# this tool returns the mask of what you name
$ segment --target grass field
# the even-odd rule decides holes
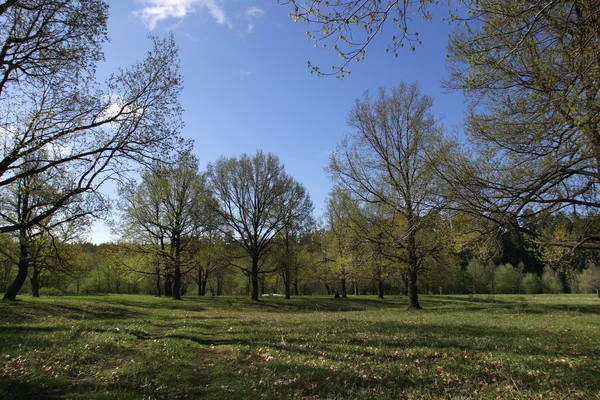
[[[600,399],[600,303],[591,296],[422,296],[423,311],[407,311],[405,298],[378,299],[366,296],[347,299],[317,298],[264,298],[257,304],[241,298],[186,298],[182,301],[147,296],[109,295],[33,299],[25,295],[17,302],[0,301],[0,399],[239,399],[450,399],[467,398],[506,399]]]

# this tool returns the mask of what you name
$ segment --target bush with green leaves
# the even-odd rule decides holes
[[[581,284],[582,288],[585,293],[596,293],[600,298],[600,268],[593,262],[587,269],[582,272],[581,277]]]
[[[524,277],[521,284],[523,291],[527,294],[537,294],[541,293],[542,289],[542,283],[540,278],[537,274],[533,273],[527,273]]]
[[[469,282],[470,286],[470,291],[473,293],[490,293],[491,289],[492,279],[492,272],[488,265],[487,265],[478,259],[472,259],[467,266],[466,271],[466,276]]]
[[[520,289],[520,277],[519,270],[509,263],[499,265],[494,278],[495,286],[495,293],[510,294],[518,293]]]
[[[549,266],[545,266],[543,271],[542,278],[542,282],[543,292],[549,294],[557,294],[563,292],[563,284],[560,278],[556,272]]]

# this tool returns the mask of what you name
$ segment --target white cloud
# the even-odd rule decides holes
[[[189,14],[194,13],[198,9],[208,12],[215,22],[222,25],[227,25],[230,29],[232,25],[229,21],[223,8],[218,4],[216,0],[141,0],[143,7],[139,10],[132,13],[142,20],[150,30],[155,29],[157,24],[161,21],[173,18],[179,19],[183,19]]]
[[[247,9],[245,13],[248,20],[249,20],[246,33],[248,34],[252,34],[254,32],[255,28],[254,20],[262,17],[265,15],[265,11],[255,6],[252,6]]]
[[[265,15],[265,11],[255,6],[250,6],[246,11],[246,15],[251,18],[259,18]]]

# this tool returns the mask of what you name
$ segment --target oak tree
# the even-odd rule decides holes
[[[431,241],[430,229],[445,201],[440,192],[441,185],[431,162],[437,146],[443,143],[441,127],[431,113],[432,97],[421,94],[417,84],[408,85],[403,83],[389,92],[381,88],[376,99],[371,99],[367,91],[362,99],[357,99],[348,119],[348,124],[354,130],[338,146],[332,155],[328,171],[334,181],[346,190],[357,201],[366,205],[376,205],[380,210],[373,216],[386,221],[387,225],[382,225],[381,233],[392,248],[399,250],[395,254],[397,265],[405,268],[408,278],[409,308],[419,308],[417,281],[418,273],[426,268],[425,261],[440,248],[435,240]]]
[[[293,222],[299,220],[312,209],[312,203],[308,194],[302,185],[286,173],[285,169],[276,156],[259,151],[252,157],[246,154],[238,158],[228,158],[222,157],[208,167],[209,187],[216,199],[216,210],[224,219],[227,230],[233,233],[232,240],[244,250],[251,260],[250,266],[238,265],[250,278],[252,287],[251,298],[257,301],[259,297],[259,275],[268,271],[263,270],[265,258],[273,246],[275,237]]]
[[[7,0],[0,3],[0,126],[1,147],[0,162],[0,192],[24,179],[44,174],[61,176],[63,171],[69,171],[69,177],[45,204],[32,210],[31,218],[25,221],[13,220],[0,212],[0,233],[15,232],[41,223],[82,193],[95,192],[108,179],[119,177],[132,168],[132,164],[160,158],[182,143],[177,133],[181,126],[181,109],[177,98],[181,88],[177,50],[172,36],[162,39],[152,37],[153,47],[144,60],[115,72],[101,85],[95,78],[96,65],[103,59],[102,46],[107,39],[106,30],[108,6],[103,0]]]

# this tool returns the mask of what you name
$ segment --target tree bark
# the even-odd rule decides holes
[[[289,266],[290,265],[285,264],[287,265],[282,266],[282,274],[281,274],[284,285],[285,295],[285,299],[290,299],[291,297],[291,272]]]
[[[259,294],[261,295],[266,293],[265,284],[266,286],[266,278],[264,274],[262,274],[259,279]]]
[[[342,298],[347,298],[347,293],[346,282],[345,278],[342,278],[341,281],[342,294]]]
[[[216,294],[217,296],[221,296],[222,294],[223,283],[224,277],[222,274],[218,274],[220,275],[217,275],[217,285]]]
[[[411,268],[408,272],[408,296],[409,300],[408,307],[410,309],[421,309],[418,298],[417,285],[417,271]]]
[[[172,297],[173,291],[172,277],[170,272],[168,271],[166,275],[165,274],[164,285],[164,292],[165,296]]]
[[[157,292],[156,296],[159,297],[161,297],[162,293],[161,288],[161,275],[160,268],[158,265],[155,269],[156,277],[156,288]]]
[[[198,275],[196,278],[196,283],[198,286],[198,296],[203,296],[202,291],[202,268],[200,267],[198,267]]]
[[[378,283],[378,298],[383,299],[384,297],[384,284],[383,280],[379,280]]]
[[[179,232],[172,232],[172,238],[171,247],[174,251],[173,274],[173,289],[172,298],[177,300],[181,300],[181,280],[182,276],[181,269],[181,238]],[[177,223],[176,226],[180,226]]]
[[[32,297],[37,298],[41,297],[40,296],[39,292],[40,288],[40,280],[39,278],[40,274],[40,270],[39,268],[34,266],[33,268],[32,275],[30,279],[31,289],[32,293]]]
[[[252,256],[251,279],[252,290],[251,293],[251,299],[255,301],[259,301],[259,285],[258,266],[259,260],[257,254],[253,254]]]
[[[209,277],[207,272],[205,271],[202,278],[201,285],[201,296],[206,296],[206,290],[208,282]]]
[[[291,297],[291,286],[289,281],[288,280],[284,280],[285,285],[285,299],[290,299]]]
[[[8,288],[3,299],[15,301],[17,295],[21,289],[26,280],[28,274],[29,264],[29,258],[27,242],[27,234],[25,229],[21,229],[20,232],[19,256],[18,271],[14,281]]]
[[[177,265],[174,270],[173,289],[172,298],[177,300],[181,300],[181,270],[179,266],[180,265]]]

